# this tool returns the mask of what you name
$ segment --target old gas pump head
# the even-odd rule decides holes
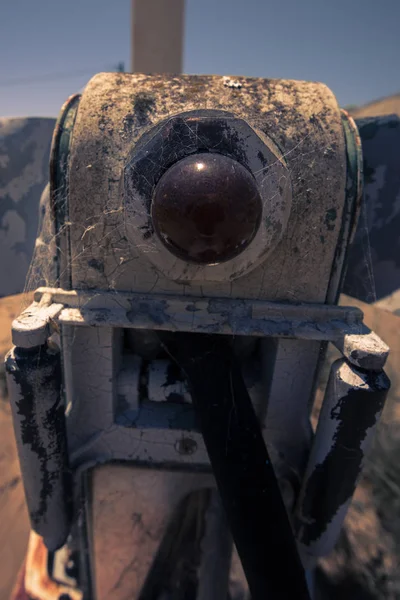
[[[208,559],[221,544],[225,514],[254,599],[308,597],[303,573],[333,547],[353,493],[367,447],[390,385],[383,369],[389,348],[363,324],[361,310],[337,306],[349,243],[356,226],[362,190],[362,150],[355,124],[324,85],[304,82],[211,76],[150,76],[115,73],[94,76],[81,96],[71,97],[63,107],[53,138],[49,202],[38,252],[49,270],[30,307],[13,324],[14,347],[7,357],[7,372],[22,471],[32,526],[53,557],[51,578],[61,580],[71,597],[104,598],[157,598],[150,582],[164,571],[160,568],[173,518],[190,495],[217,488],[223,509],[213,523],[211,502],[205,502],[196,571],[196,598],[222,598],[221,585],[229,579],[231,556],[225,545],[226,561]],[[332,366],[316,433],[309,424],[316,379],[327,342],[333,342],[344,356]],[[64,556],[78,555],[79,575],[67,577]],[[292,575],[282,579],[278,566],[284,563]],[[44,248],[52,260],[42,258]]]

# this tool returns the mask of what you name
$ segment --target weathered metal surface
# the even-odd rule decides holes
[[[82,313],[88,323],[91,309],[100,317],[104,298],[96,297],[99,290],[108,290],[122,313],[131,315],[130,326],[137,326],[145,305],[125,307],[122,291],[135,292],[147,297],[149,309],[145,326],[157,330],[166,313],[153,303],[156,296],[173,301],[172,294],[194,309],[180,312],[196,328],[198,315],[207,315],[210,302],[218,305],[217,316],[212,323],[214,328],[228,321],[226,333],[236,332],[249,300],[256,320],[265,322],[264,301],[322,303],[336,291],[337,283],[332,283],[332,267],[340,262],[343,253],[339,246],[346,243],[342,213],[348,176],[340,111],[331,93],[321,85],[306,83],[241,79],[238,86],[226,85],[226,77],[184,77],[174,78],[103,74],[93,79],[80,102],[70,150],[70,166],[62,174],[63,182],[52,181],[57,217],[57,237],[47,228],[42,238],[53,244],[63,238],[66,251],[61,251],[58,275],[70,273],[73,288],[89,288],[84,304],[66,309]],[[133,244],[128,235],[123,193],[123,169],[131,157],[132,147],[152,126],[178,112],[197,109],[229,110],[255,128],[260,136],[270,136],[279,148],[289,168],[294,201],[283,240],[261,265],[232,283],[204,281],[202,285],[174,282],[173,271],[165,278],[148,259],[146,242]],[[162,462],[187,467],[208,466],[208,457],[200,435],[186,417],[173,412],[167,402],[159,403],[160,413],[144,403],[139,420],[120,425],[116,423],[118,384],[117,374],[124,362],[121,329],[112,330],[111,325],[125,327],[125,322],[108,322],[103,309],[101,328],[77,327],[65,321],[62,327],[69,447],[73,468],[85,468],[91,460],[131,460],[150,465]],[[272,415],[275,428],[271,458],[279,456],[284,469],[300,478],[310,438],[306,415],[312,393],[312,382],[321,343],[298,340],[279,340],[274,354],[276,372],[260,384],[259,396],[265,395],[272,380]],[[301,325],[306,307],[285,306],[284,310],[293,311],[291,336],[311,328],[319,340],[325,339],[325,323],[321,313],[328,310],[331,332],[339,325],[330,319],[337,310],[324,307],[318,315],[312,308],[305,324]],[[293,385],[284,387],[287,382],[301,387],[296,415],[305,414],[305,420],[286,419],[295,403],[289,401],[278,410],[277,396],[283,389],[293,396]],[[263,184],[268,185],[272,164],[265,164],[256,175]],[[361,315],[350,311],[339,312],[348,316],[353,326],[360,325]],[[196,137],[179,131],[180,143],[192,144]],[[244,162],[254,148],[242,140]],[[229,317],[232,301],[244,300],[236,304],[233,317]],[[285,455],[280,450],[291,441],[292,445]],[[58,285],[52,275],[43,279]],[[286,326],[282,321],[277,329],[282,333]],[[273,328],[266,328],[261,335],[270,334]],[[171,315],[180,307],[171,304]],[[65,207],[68,199],[69,211],[57,210]],[[273,312],[277,322],[283,316]],[[320,315],[317,327],[314,317]],[[301,385],[296,377],[301,372]],[[263,359],[267,364],[267,348]]]
[[[178,463],[183,461],[175,454],[154,452],[152,445],[155,438],[166,427],[169,431],[162,434],[163,441],[171,440],[177,453],[191,458],[193,464],[208,466],[208,462],[200,452],[198,433],[194,429],[194,415],[190,409],[170,404],[156,411],[151,402],[163,396],[167,380],[156,383],[152,369],[164,362],[155,361],[144,371],[139,360],[133,356],[127,367],[129,356],[125,356],[115,386],[111,382],[109,403],[114,407],[111,413],[99,400],[98,394],[87,406],[86,417],[81,424],[82,406],[74,411],[79,422],[73,429],[75,451],[72,456],[73,465],[77,465],[92,460],[132,459],[142,462],[147,459],[157,463]],[[275,350],[275,354],[267,349],[265,360],[266,371],[272,372],[273,383],[269,389],[269,402],[265,432],[276,462],[275,454],[285,458],[277,464],[283,487],[288,484],[292,493],[300,485],[302,468],[311,438],[307,407],[312,389],[313,373],[316,359],[310,346],[304,353],[299,340],[288,340],[288,344]],[[360,323],[361,313],[349,311],[348,318],[356,323],[355,334],[335,339],[336,344],[351,361],[372,368],[381,369],[387,357],[388,348],[378,337]],[[84,306],[87,312],[91,305],[104,306],[100,314],[104,315],[104,307],[109,306],[110,318],[106,321],[103,316],[99,324],[107,329],[112,325],[121,325],[111,320],[115,316],[111,306],[117,305],[117,311],[126,308],[132,310],[132,294],[98,294],[92,298],[88,293],[66,292],[59,290],[38,290],[35,297],[39,300],[53,295],[54,299]],[[293,407],[286,413],[282,405],[282,398],[289,398],[294,381],[288,374],[287,365],[291,356],[298,366],[301,355],[310,367],[303,363],[301,376],[304,380],[301,390],[305,391],[304,402],[296,401],[297,418],[293,419]],[[338,307],[276,305],[258,302],[270,309],[275,316],[281,319],[287,309],[299,322],[304,321],[307,309],[314,310],[314,321],[319,313],[336,316]],[[127,438],[137,439],[136,428],[141,428],[142,443],[133,453]],[[261,411],[267,397],[262,382],[255,403]],[[110,375],[103,371],[105,377],[111,381],[118,368],[107,360],[107,368],[111,366]],[[147,372],[146,393],[143,382],[140,403],[138,395],[140,378]],[[178,441],[179,429],[178,423],[187,431],[185,441],[180,445]],[[136,431],[121,435],[120,426],[131,428],[135,427]],[[283,381],[290,387],[283,393],[280,371],[283,367],[284,371]],[[327,330],[320,321],[317,328],[321,332]],[[75,347],[72,354],[79,359],[80,354]],[[180,311],[175,307],[171,314],[176,317]],[[95,348],[97,360],[99,356],[98,339]],[[172,330],[168,320],[165,330]],[[90,439],[91,422],[94,438]],[[296,383],[299,383],[300,374],[296,374]],[[167,304],[173,298],[166,296]],[[109,352],[106,343],[105,358]],[[76,344],[76,331],[72,336]],[[286,414],[290,416],[284,425]],[[149,438],[149,427],[153,430]],[[295,422],[296,430],[290,425]],[[163,370],[168,372],[168,364]],[[94,435],[99,426],[100,432]]]
[[[12,323],[12,341],[15,346],[25,348],[33,348],[45,344],[56,328],[55,320],[63,309],[63,304],[52,303],[52,294],[48,293],[43,295],[38,303],[34,303],[22,312]]]
[[[357,122],[362,142],[364,161],[364,199],[355,239],[349,251],[347,273],[343,289],[344,293],[370,303],[383,298],[400,288],[400,174],[398,166],[400,161],[400,117],[396,115],[384,116],[386,117],[359,119]]]
[[[399,346],[400,334],[400,318],[372,306],[368,306],[345,296],[342,300],[343,305],[356,305],[364,312],[365,322],[385,340],[391,349],[386,366],[392,385],[378,432],[379,445],[369,453],[363,479],[356,491],[341,535],[333,553],[319,563],[324,573],[324,583],[319,577],[318,583],[323,589],[323,598],[335,599],[339,596],[345,600],[354,600],[355,596],[377,600],[395,600],[400,590],[399,568],[400,560],[398,501],[400,490],[400,474],[396,460],[400,428]],[[0,436],[2,440],[0,458],[0,475],[5,478],[0,486],[1,509],[3,517],[0,521],[1,556],[0,597],[8,598],[19,568],[24,559],[27,537],[28,518],[25,513],[21,480],[13,440],[11,418],[8,414],[8,404],[1,401]],[[0,301],[0,314],[4,338],[2,345],[4,355],[11,345],[11,322],[28,302],[20,296]],[[249,600],[242,590],[246,584],[237,555],[233,553],[234,567],[230,583],[231,596],[238,600]],[[301,393],[308,378],[307,367],[299,367],[298,376],[303,376],[302,381],[293,377],[277,395],[281,402],[287,397],[293,385]],[[292,374],[282,365],[282,384]],[[309,352],[303,345],[297,356],[305,356]],[[295,340],[285,340],[286,344],[295,344]],[[20,483],[12,484],[16,477]],[[290,406],[284,412],[290,414]],[[298,420],[297,412],[293,419]]]
[[[309,412],[313,397],[313,383],[317,368],[320,350],[311,340],[284,339],[272,340],[265,339],[262,343],[262,371],[260,376],[264,386],[264,396],[263,419],[265,431],[265,438],[275,469],[279,469],[282,480],[287,482],[292,489],[292,509],[294,500],[298,494],[312,441],[312,431],[309,419]]]
[[[347,272],[343,289],[347,294],[367,302],[373,302],[389,296],[400,287],[400,270],[396,265],[396,256],[400,256],[397,232],[400,227],[398,220],[397,199],[400,189],[400,183],[397,166],[399,159],[400,137],[400,117],[394,114],[381,117],[373,117],[357,119],[362,140],[365,172],[364,177],[364,196],[361,213],[354,241],[347,255]],[[57,284],[56,265],[52,257],[57,252],[49,248],[50,243],[54,244],[54,235],[50,223],[45,223],[36,245],[35,256],[27,283],[30,290],[44,284],[53,286]],[[49,213],[48,202],[48,189],[42,195],[41,212]],[[17,290],[23,290],[25,276],[28,272],[29,261],[26,261]],[[48,120],[48,144],[50,140],[55,120]],[[298,160],[302,159],[300,149],[294,151]],[[41,182],[44,188],[47,178],[45,171]],[[14,260],[13,278],[17,271]],[[10,234],[10,244],[14,245],[13,239]],[[33,209],[32,218],[36,219]]]
[[[305,339],[321,341],[326,340],[336,340],[344,334],[360,333],[361,325],[355,321],[358,316],[357,312],[345,310],[337,311],[337,316],[343,316],[343,319],[329,319],[318,322],[318,308],[312,306],[310,312],[314,312],[316,319],[302,315],[308,311],[306,306],[303,314],[301,309],[296,311],[297,315],[292,320],[289,316],[292,306],[287,304],[289,315],[285,315],[285,306],[279,304],[279,308],[265,304],[261,309],[262,316],[254,319],[249,316],[243,316],[243,313],[258,312],[250,310],[258,307],[249,305],[249,311],[243,301],[223,301],[219,305],[218,300],[192,302],[184,301],[186,306],[193,306],[195,312],[188,311],[182,314],[174,311],[172,302],[163,299],[158,302],[154,297],[147,302],[145,297],[136,304],[133,299],[129,311],[116,310],[105,313],[106,309],[63,309],[58,317],[59,322],[66,325],[129,328],[142,329],[155,328],[161,331],[212,333],[235,335],[247,335]],[[325,306],[319,314],[330,314]],[[209,304],[204,311],[196,306]]]
[[[339,242],[331,272],[331,276],[330,283],[326,299],[327,303],[337,303],[346,273],[346,263],[349,245],[355,234],[360,212],[363,193],[363,158],[361,141],[357,127],[353,119],[346,111],[342,109],[342,121],[346,144],[346,195],[343,210],[341,238]]]
[[[5,379],[5,367],[4,358],[12,346],[12,328],[11,324],[13,320],[17,318],[25,308],[31,304],[33,300],[33,294],[20,294],[13,296],[9,296],[4,298],[0,298],[0,397],[6,398],[7,394]]]
[[[143,360],[136,354],[126,353],[122,360],[121,368],[117,376],[116,393],[115,420],[118,424],[132,426],[139,420],[140,412],[145,407],[150,410],[158,411],[153,403],[166,402],[174,404],[191,403],[191,399],[183,373],[169,359]],[[155,420],[159,422],[162,414],[162,408]],[[167,415],[172,416],[172,412],[168,411]]]
[[[131,460],[173,463],[188,461],[192,464],[209,466],[201,438],[194,424],[194,415],[191,407],[178,402],[168,402],[156,411],[153,403],[165,394],[167,383],[170,391],[175,389],[171,376],[166,376],[160,390],[160,381],[156,374],[159,368],[169,369],[162,360],[149,362],[145,351],[144,363],[136,356],[125,353],[122,358],[121,331],[103,323],[101,330],[80,328],[76,329],[64,328],[65,352],[64,360],[67,397],[73,398],[68,407],[69,441],[72,464],[76,466],[91,460]],[[307,406],[312,389],[313,371],[317,357],[312,346],[298,340],[288,340],[285,347],[279,349],[274,362],[267,342],[260,356],[254,354],[251,338],[247,340],[248,350],[238,348],[246,382],[258,414],[264,421],[268,373],[273,374],[273,383],[270,387],[269,407],[265,432],[275,458],[281,451],[292,467],[298,460],[302,438],[309,439],[307,425]],[[54,299],[82,305],[96,301],[104,306],[118,299],[118,308],[124,305],[124,296],[102,294],[87,300],[87,294],[54,290]],[[286,411],[282,409],[282,398],[290,397],[290,388],[302,378],[305,406],[297,397],[296,408],[298,415],[295,432],[285,420]],[[69,370],[77,365],[87,373],[97,373],[92,400],[81,403],[80,398],[88,393],[87,380],[81,377],[72,394]],[[360,312],[334,307],[317,306],[310,308],[325,315],[332,311],[335,317],[343,311],[349,322],[355,322],[355,330],[360,331]],[[36,306],[39,313],[46,309],[40,306],[41,298],[47,299],[53,292],[40,290],[35,295],[39,301]],[[288,310],[304,320],[303,314],[309,307],[288,306]],[[184,447],[190,451],[181,451],[179,427],[186,432]],[[279,317],[286,306],[279,307],[265,303]],[[292,360],[300,369],[291,371],[286,367]],[[165,447],[153,446],[155,439],[164,440]],[[279,383],[280,377],[289,387],[285,392]],[[304,419],[304,428],[299,425],[299,420]],[[113,347],[113,359],[108,355]],[[140,438],[141,444],[133,443]],[[159,348],[162,341],[158,338]]]
[[[67,398],[69,402],[67,420],[68,436],[71,466],[76,468],[89,462],[119,460],[151,464],[182,465],[209,467],[209,461],[202,437],[195,426],[193,410],[190,405],[142,402],[140,413],[130,416],[117,404],[118,380],[116,376],[123,365],[121,353],[122,349],[121,331],[110,328],[82,328],[64,327],[63,335],[66,349],[64,357]],[[70,372],[79,369],[81,373],[85,373],[85,377],[71,379]],[[131,397],[130,404],[136,404],[135,397]]]
[[[58,285],[69,289],[71,282],[71,273],[69,261],[63,264],[65,268],[61,269],[61,255],[68,256],[70,251],[69,246],[68,227],[64,227],[64,223],[68,223],[69,217],[69,206],[66,200],[69,168],[69,153],[70,143],[80,98],[80,94],[76,94],[67,99],[62,108],[54,130],[51,152],[50,170],[51,193],[48,220],[47,224],[50,231],[42,233],[48,238],[58,232],[57,238],[50,242],[53,253],[52,260],[54,272],[53,278],[56,272]]]
[[[61,368],[59,351],[45,346],[29,349],[14,348],[6,357],[7,384],[10,395],[14,427],[25,492],[32,528],[44,538],[44,542],[50,550],[56,550],[65,542],[69,531],[70,512],[68,502],[68,484],[66,438],[64,412],[64,407],[61,401]]]
[[[24,290],[33,254],[38,227],[39,215],[39,199],[48,179],[48,169],[50,146],[55,120],[50,118],[0,118],[0,253],[1,257],[0,272],[0,297],[20,293]]]
[[[377,335],[364,325],[360,334],[346,334],[341,338],[334,342],[335,346],[338,348],[351,364],[362,369],[377,371],[382,370],[385,365],[389,352],[389,348]]]
[[[140,370],[142,363],[140,357],[132,353],[127,355],[123,358],[120,370],[117,376],[116,391],[115,419],[117,423],[124,424],[124,422],[131,423],[137,418],[140,410],[139,391],[141,385],[143,388],[143,376]]]
[[[72,142],[69,184],[69,214],[73,287],[122,290],[164,292],[181,294],[297,301],[324,301],[341,226],[341,220],[346,184],[346,162],[341,114],[333,95],[323,85],[288,81],[241,78],[241,89],[226,88],[222,77],[208,77],[186,76],[172,77],[117,74],[100,74],[90,81],[80,101]],[[277,248],[262,265],[234,282],[214,284],[205,282],[200,286],[179,284],[162,277],[147,257],[146,238],[140,247],[130,245],[125,236],[125,223],[121,190],[121,176],[134,144],[148,128],[179,112],[198,109],[228,110],[278,145],[289,168],[295,201],[284,238]],[[262,175],[268,179],[270,166],[266,164]],[[244,157],[251,150],[244,145]],[[320,260],[313,260],[317,252]]]
[[[231,547],[230,534],[226,531],[224,518],[220,513],[219,499],[211,477],[201,475],[201,481],[194,478],[193,474],[174,473],[168,478],[170,471],[152,471],[107,465],[95,469],[92,473],[93,488],[102,502],[88,515],[92,521],[91,528],[96,524],[105,528],[107,538],[102,542],[99,534],[96,545],[92,546],[92,555],[96,560],[94,567],[98,569],[97,581],[106,585],[105,591],[112,589],[112,598],[132,598],[132,582],[135,586],[151,569],[152,581],[146,581],[145,589],[148,595],[162,588],[167,593],[174,593],[189,578],[198,585],[196,597],[207,599],[215,598],[219,600],[221,596],[211,595],[224,587],[229,576],[229,592],[232,600],[250,600],[248,586],[235,548],[233,548],[232,563],[229,571],[229,558]],[[180,518],[174,518],[173,527],[169,521],[179,499],[186,496],[187,502],[181,508]],[[210,497],[205,506],[206,510],[199,511],[196,507],[199,503],[196,497],[205,492]],[[115,540],[118,561],[111,563],[108,544],[113,544]],[[135,559],[135,551],[138,547],[144,560]],[[209,568],[215,573],[218,581],[210,577]],[[196,556],[196,543],[198,538],[200,553]],[[195,528],[189,526],[194,518],[196,522]],[[154,556],[160,543],[159,555]],[[188,498],[186,493],[195,492]],[[228,565],[228,573],[224,570]],[[216,588],[210,589],[214,583]]]
[[[184,375],[171,360],[165,359],[158,359],[160,360],[151,361],[148,366],[147,377],[147,382],[148,398],[156,402],[164,401],[175,402],[191,402],[191,396]]]
[[[340,530],[362,469],[365,455],[371,443],[373,434],[385,401],[390,382],[383,371],[378,372],[358,370],[342,359],[333,364],[302,486],[296,510],[296,531],[305,562],[311,566],[316,557],[328,554],[332,549]]]
[[[35,295],[35,301],[13,324],[14,335],[21,345],[32,346],[45,335],[49,336],[56,327],[56,322],[68,325],[126,328],[189,332],[193,331],[234,335],[282,337],[317,340],[339,340],[345,335],[367,336],[369,332],[362,324],[362,312],[357,309],[319,304],[279,304],[257,300],[243,300],[219,298],[204,298],[141,294],[72,292],[48,288],[40,288]]]
[[[235,280],[257,267],[273,251],[285,232],[292,205],[292,187],[290,173],[281,152],[271,139],[257,134],[245,121],[228,112],[208,110],[195,110],[170,117],[144,135],[133,149],[124,170],[123,178],[124,194],[123,202],[126,234],[133,248],[140,248],[145,245],[147,257],[165,277],[183,283],[226,282]],[[167,251],[155,229],[151,207],[152,201],[157,183],[171,165],[199,151],[199,147],[213,153],[217,152],[233,159],[240,165],[245,165],[254,176],[262,204],[261,223],[250,245],[232,259],[219,264],[205,265],[192,264]],[[204,154],[198,154],[200,160]],[[242,209],[246,213],[247,206]]]
[[[94,573],[96,600],[121,600],[138,597],[173,514],[180,504],[190,492],[214,486],[212,476],[193,473],[185,473],[170,471],[141,469],[124,466],[104,466],[94,469],[92,477],[92,494],[97,498],[90,511],[90,529],[97,534],[92,536],[92,566]],[[110,560],[110,551],[112,547],[112,560]]]

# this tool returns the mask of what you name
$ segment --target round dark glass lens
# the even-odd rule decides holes
[[[243,251],[253,239],[259,227],[262,213],[262,202],[255,179],[246,168],[236,161],[223,155],[208,153],[201,153],[189,156],[176,163],[162,176],[155,189],[151,210],[155,230],[169,251],[183,260],[201,264],[216,264],[232,259]]]

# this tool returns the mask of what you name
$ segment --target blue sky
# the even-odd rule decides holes
[[[334,91],[341,105],[362,104],[400,91],[400,0],[186,0],[184,73],[236,74],[323,81]],[[0,116],[56,116],[64,100],[83,86],[94,73],[114,69],[121,60],[130,69],[130,0],[2,0],[0,22]]]

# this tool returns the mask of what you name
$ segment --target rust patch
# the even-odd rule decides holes
[[[32,531],[30,537],[25,565],[24,574],[18,581],[19,585],[18,594],[10,600],[28,600],[32,597],[38,600],[60,600],[60,598],[68,598],[71,600],[82,600],[83,596],[81,591],[58,583],[51,579],[48,572],[48,551],[41,537]]]

